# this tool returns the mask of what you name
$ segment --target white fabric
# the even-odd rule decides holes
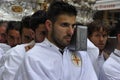
[[[7,52],[11,47],[9,45],[2,43],[0,43],[0,48],[4,50],[4,52]]]
[[[9,80],[13,80],[16,72],[18,70],[19,66],[22,62],[24,58],[26,52],[25,47],[26,46],[30,45],[34,45],[33,42],[33,41],[30,43],[26,44],[18,45],[8,52],[7,53],[5,56],[5,62],[4,62],[2,67],[4,67],[4,70],[1,76],[1,79],[0,80],[8,80],[9,77]]]
[[[66,48],[65,47],[63,55],[59,52],[59,48],[54,45],[51,43],[46,39],[44,39],[46,40],[38,45],[36,45],[31,49],[33,50],[28,51],[24,61],[20,67],[16,75],[14,80],[97,80],[97,78],[92,65],[90,60],[89,57],[86,52],[82,51],[76,52],[76,55],[80,57],[82,62],[82,64],[81,66],[77,66],[73,64],[71,56],[72,53]]]
[[[105,76],[101,73],[103,73],[101,69],[102,69],[103,64],[105,61],[103,55],[103,51],[100,56],[99,54],[99,50],[88,38],[87,43],[87,52],[91,60],[96,73],[98,78],[100,79],[98,80],[102,80],[103,78],[101,77]]]
[[[0,79],[3,80],[9,80],[7,79],[12,80],[14,79],[14,74],[15,76],[16,71],[18,68],[24,57],[25,53],[25,49],[24,46],[26,45],[17,45],[17,46],[13,48],[10,52],[8,52],[4,63],[2,67],[4,67],[4,70],[2,74]]]
[[[0,59],[1,61],[1,57],[3,56],[4,53],[4,50],[0,48]]]
[[[1,60],[1,59],[4,53],[3,49],[0,48],[0,62]],[[0,76],[2,73],[1,68],[0,70]]]
[[[98,67],[98,62],[97,62],[99,54],[99,50],[88,38],[87,40],[87,52],[92,62],[94,68],[97,75],[99,74]]]
[[[120,50],[115,49],[114,53],[111,53],[110,57],[106,60],[106,62],[104,63],[104,65],[103,65],[103,69],[108,80],[120,80]],[[115,52],[117,55],[114,54]],[[118,56],[117,56],[118,55]]]
[[[1,58],[0,63],[0,74],[1,72],[0,77],[1,78],[1,75],[3,71],[4,71],[4,67],[3,66],[5,62],[7,55],[7,53],[11,52],[12,48],[10,49],[6,52],[5,51]],[[1,80],[2,79],[0,79],[0,80]]]

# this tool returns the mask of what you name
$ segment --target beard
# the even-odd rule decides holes
[[[51,34],[52,41],[54,42],[56,46],[57,46],[61,49],[63,49],[70,43],[64,40],[67,38],[71,38],[71,35],[67,35],[61,38],[60,38],[58,34],[57,36],[57,33],[55,29],[54,28]]]

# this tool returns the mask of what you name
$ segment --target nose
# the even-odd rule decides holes
[[[74,29],[71,25],[68,29],[68,34],[73,35],[74,31]]]
[[[104,39],[104,37],[102,36],[100,36],[100,41],[103,41]]]

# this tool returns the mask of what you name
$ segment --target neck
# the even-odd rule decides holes
[[[62,50],[65,48],[65,47],[58,45],[49,37],[47,37],[48,40],[56,46]]]
[[[101,55],[103,50],[99,50],[99,55]]]

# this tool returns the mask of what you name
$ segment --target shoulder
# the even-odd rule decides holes
[[[24,54],[25,53],[25,49],[24,46],[26,45],[21,44],[23,45],[18,45],[12,48],[6,52],[6,55],[8,55],[11,56],[9,55],[15,56],[19,56]]]
[[[1,47],[0,49],[0,53],[4,53],[4,51]]]
[[[109,75],[114,77],[118,77],[118,76],[120,73],[120,63],[114,58],[116,57],[112,58],[114,57],[112,56],[116,56],[112,53],[108,59],[107,59],[103,65],[103,69],[106,75]],[[120,62],[120,59],[119,60]]]
[[[5,52],[9,50],[10,49],[12,48],[8,45],[3,43],[0,43],[0,48],[2,48]]]

